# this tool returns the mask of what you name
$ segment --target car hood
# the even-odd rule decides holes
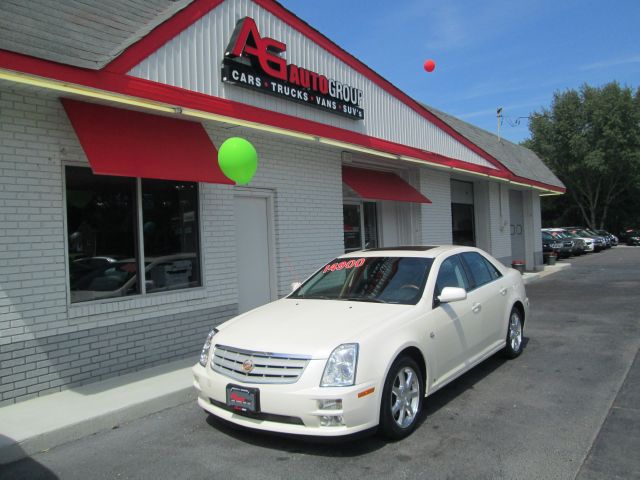
[[[228,321],[218,327],[219,332],[214,338],[214,343],[247,350],[287,354],[307,355],[319,359],[327,358],[335,347],[343,343],[360,342],[367,333],[377,330],[388,322],[396,321],[417,307],[412,305],[387,304],[347,301],[300,299],[291,299],[285,298],[257,308]]]

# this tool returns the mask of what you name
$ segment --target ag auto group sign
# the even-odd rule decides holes
[[[361,107],[363,92],[359,89],[340,82],[294,64],[287,64],[286,59],[279,55],[286,51],[286,44],[268,37],[261,37],[254,20],[249,17],[243,17],[237,24],[225,53],[222,68],[222,81],[283,98],[358,120],[364,119],[364,111]]]

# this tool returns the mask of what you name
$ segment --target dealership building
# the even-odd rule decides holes
[[[450,243],[479,246],[507,265],[521,259],[529,270],[542,269],[540,196],[563,194],[564,186],[533,152],[414,100],[274,0],[111,0],[39,4],[37,11],[11,0],[0,4],[3,25],[0,40],[0,406],[196,354],[210,329],[227,318],[288,294],[292,282],[301,281],[335,256],[363,248]],[[259,154],[259,168],[248,185],[236,185],[221,173],[216,156],[220,145],[231,136],[249,140]]]

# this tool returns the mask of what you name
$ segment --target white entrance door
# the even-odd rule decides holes
[[[269,302],[275,298],[272,280],[270,237],[271,225],[270,196],[236,195],[234,199],[234,205],[236,228],[236,251],[238,280],[239,314]]]

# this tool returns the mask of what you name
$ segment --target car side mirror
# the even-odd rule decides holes
[[[467,294],[465,288],[453,287],[444,287],[441,293],[438,297],[439,302],[443,303],[447,303],[464,300],[467,298]]]
[[[292,283],[291,284],[291,291],[294,291],[298,289],[302,284],[301,282],[294,282]]]

